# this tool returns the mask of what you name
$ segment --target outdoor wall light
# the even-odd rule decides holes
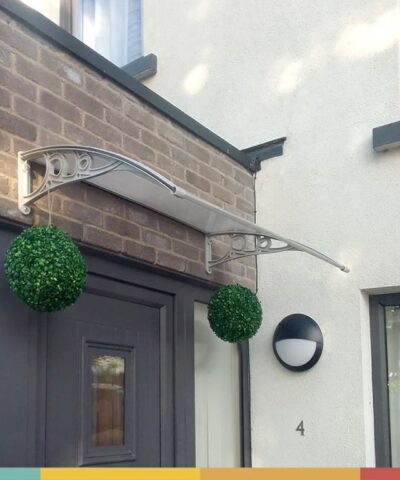
[[[322,353],[323,345],[323,338],[321,330],[318,325],[311,317],[301,314],[293,314],[284,318],[278,325],[274,333],[273,340],[273,347],[275,355],[281,364],[289,370],[298,372],[307,370],[314,366],[318,361]]]

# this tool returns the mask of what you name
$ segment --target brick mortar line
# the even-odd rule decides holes
[[[192,132],[188,131],[179,125],[173,122],[170,118],[162,116],[160,113],[153,109],[158,121],[164,123],[168,126],[179,130],[182,134],[184,138],[194,143],[200,147],[208,151],[213,155],[221,158],[234,168],[246,174],[252,175],[245,167],[239,164],[235,164],[227,155],[206,142],[202,139],[195,136]],[[185,150],[182,151],[191,155],[191,154]],[[183,150],[179,147],[174,144],[178,149]],[[201,162],[205,163],[204,161]]]
[[[153,249],[156,255],[156,259],[158,257],[158,253],[165,253],[173,256],[185,261],[191,261],[194,263],[201,263],[201,261],[191,258],[180,255],[171,249],[167,250],[163,248],[150,245],[144,242],[142,239],[139,241],[135,238],[125,236],[109,231],[105,230],[102,228],[95,225],[92,225],[81,222],[75,222],[82,224],[84,228],[93,228],[97,230],[100,230],[106,233],[116,237],[122,240],[122,250],[125,250],[127,240],[128,241],[134,241],[140,245]],[[70,219],[70,217],[63,215],[59,215],[66,219]],[[200,248],[196,247],[192,247],[195,248]]]
[[[159,248],[153,247],[151,248],[155,248],[155,250],[157,255],[156,255],[158,258],[158,253],[166,253],[173,256],[181,259],[187,261],[191,261],[195,263],[199,263],[201,262],[197,261],[194,259],[177,254],[176,252],[171,249],[172,250],[166,250]]]
[[[159,126],[165,126],[170,129],[175,131],[181,135],[184,141],[186,140],[198,146],[203,149],[210,154],[221,153],[213,147],[204,142],[200,143],[200,140],[193,134],[185,130],[180,126],[171,122],[172,121],[163,116],[160,113],[156,112],[155,116],[156,120],[154,132],[158,137],[171,144],[176,148],[186,153],[193,158],[200,159],[189,152],[185,148],[178,145],[170,140],[167,139],[158,132]],[[200,160],[204,163],[206,161]]]
[[[123,135],[121,131],[116,127],[111,124],[99,119],[95,116],[85,111],[84,114],[83,121],[83,125],[82,123],[83,128],[88,130],[88,131],[96,136],[97,136],[94,132],[85,125],[85,121],[87,116],[88,116],[98,121],[104,125],[107,128],[114,132],[119,134],[121,137],[121,144],[122,146]],[[112,141],[108,141],[108,143],[112,143]],[[105,138],[104,141],[106,141]],[[134,138],[136,137],[131,137]]]
[[[33,61],[31,57],[19,50],[15,47],[14,46],[4,42],[5,41],[0,38],[0,46],[4,46],[4,48],[8,51],[10,51],[13,55],[18,54],[16,55],[21,55],[22,57],[31,61]],[[23,34],[27,39],[27,43],[31,40],[27,34],[21,30],[18,31]],[[11,23],[1,19],[1,16],[0,18],[0,22],[1,22],[8,26]]]
[[[12,98],[11,107],[10,111],[16,116],[21,119],[31,124],[38,129],[44,129],[48,130],[53,134],[58,135],[62,135],[62,124],[64,120],[63,117],[41,105],[40,102],[34,102],[25,97],[21,96],[21,94],[16,93],[12,94]],[[32,124],[33,120],[31,120],[23,116],[19,113],[16,110],[15,100],[19,99],[25,101],[31,105],[58,118],[61,122],[61,132],[55,132],[49,128],[39,124],[39,123]]]
[[[20,136],[14,133],[11,133],[6,130],[2,130],[0,131],[4,132],[9,135],[20,139],[25,142],[26,142],[34,143],[37,142],[38,125],[34,124],[29,120],[24,117],[22,117],[16,113],[15,113],[13,109],[9,109],[2,107],[0,107],[0,113],[4,111],[5,112],[12,115],[25,122],[36,129],[36,140],[33,141],[28,139],[24,137],[20,137]],[[1,154],[6,154],[10,152],[3,152],[2,150]],[[12,154],[9,155],[12,156]]]
[[[88,134],[93,136],[100,140],[101,147],[97,147],[97,148],[101,148],[103,149],[105,141],[102,137],[100,137],[88,129],[83,125],[78,125],[70,121],[67,120],[63,122],[62,127],[62,132],[60,135],[70,142],[77,142],[66,136],[65,132],[65,128],[66,124],[68,124],[74,126]],[[75,145],[84,146],[91,146],[86,144],[80,145],[75,143]]]
[[[88,84],[88,80],[93,82],[100,83],[105,90],[108,90],[112,94],[117,96],[121,101],[121,106],[122,108],[124,98],[121,89],[116,86],[112,83],[109,82],[107,78],[103,77],[98,78],[94,75],[97,73],[93,71],[89,73],[83,69],[83,81],[82,86],[87,92]],[[68,61],[65,63],[69,63]]]
[[[38,97],[35,101],[23,96],[19,93],[11,91],[12,97],[17,97],[28,102],[33,105],[47,112],[49,112],[58,118],[63,122],[68,121],[58,113],[42,105],[39,99],[40,93],[42,91],[49,93],[56,97],[57,99],[61,99],[81,112],[83,111],[80,108],[66,100],[60,95],[58,95],[51,91],[39,85],[38,90]],[[15,112],[14,105],[12,103],[12,111]],[[83,127],[83,123],[75,125]],[[21,78],[25,79],[26,78],[18,74]],[[38,128],[46,128],[39,125]],[[18,115],[17,113],[14,114]],[[6,90],[9,91],[11,90]]]
[[[24,76],[17,71],[16,64],[16,56],[11,63],[11,67],[12,68],[8,69],[9,73],[18,77],[31,84],[36,87],[37,87],[38,91],[37,100],[35,101],[39,102],[39,95],[41,89],[59,98],[62,97],[62,84],[61,86],[61,93],[58,94],[51,90],[41,84],[39,84],[29,78]],[[34,63],[31,58],[27,57],[25,58],[30,60],[30,63]],[[19,51],[13,53],[13,55],[20,55]],[[54,72],[49,72],[54,76],[58,76],[53,73]],[[62,79],[60,79],[61,83],[62,83]],[[22,55],[24,58],[26,56]],[[2,68],[6,68],[5,66]]]
[[[40,146],[38,139],[38,135],[41,130],[48,131],[50,134],[62,137],[65,139],[66,143],[71,142],[71,139],[68,139],[63,132],[64,128],[64,121],[62,122],[61,127],[61,132],[55,132],[47,127],[45,127],[37,123],[32,123],[33,121],[27,118],[16,112],[14,104],[14,98],[12,98],[12,103],[11,108],[0,107],[0,112],[4,111],[11,114],[21,120],[29,124],[36,129],[36,139],[32,141],[13,133],[6,131],[4,132],[12,138],[16,138],[28,143],[31,143],[37,146]],[[46,107],[41,107],[39,103],[33,103],[29,100],[19,95],[13,95],[13,97],[17,96],[23,100],[27,101],[37,107],[42,109],[55,115],[59,118],[63,119],[56,114],[52,111],[45,108]],[[2,151],[1,154],[8,154],[12,157],[13,156],[10,152],[6,152]],[[17,155],[17,152],[14,153]]]
[[[49,74],[49,78],[54,78],[61,81],[66,80],[64,77],[60,77],[57,73],[46,68],[41,64],[40,60],[32,60],[32,58],[22,55],[18,52],[13,52],[13,56],[14,56],[12,64],[14,72],[22,76],[22,73],[18,72],[17,66],[18,58],[20,56],[22,61],[27,63],[27,66],[31,72],[33,69],[42,73]],[[26,77],[22,77],[33,82],[36,82]],[[58,94],[51,90],[54,94]]]
[[[77,60],[72,56],[65,52],[62,52],[58,49],[52,48],[52,44],[44,39],[40,37],[40,43],[38,38],[36,42],[40,45],[39,53],[45,53],[50,52],[50,55],[60,58],[62,63],[64,63],[68,66],[74,67],[74,63]],[[41,61],[42,57],[39,54],[38,62],[45,68],[49,70]],[[83,65],[79,65],[79,70],[83,75],[86,71],[83,69]]]
[[[105,108],[106,108],[98,99],[91,95],[87,93],[81,88],[78,85],[74,84],[66,84],[66,83],[62,81],[61,95],[60,93],[59,97],[61,98],[65,101],[69,103],[80,110],[82,112],[87,113],[91,113],[86,110],[86,109],[71,102],[66,96],[65,85],[69,85],[78,90],[78,91],[82,91],[83,94],[89,96],[91,100],[94,100],[95,102],[100,104],[102,108],[102,116],[101,120],[102,122],[105,118]],[[54,92],[53,95],[55,95]]]

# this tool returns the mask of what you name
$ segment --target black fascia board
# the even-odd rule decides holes
[[[261,162],[267,159],[283,155],[283,145],[287,137],[281,137],[258,145],[246,148],[242,150],[250,158],[251,162],[251,167],[254,172],[261,170]]]
[[[378,152],[400,147],[400,121],[388,124],[373,128],[373,149]]]
[[[0,8],[24,23],[36,32],[61,48],[106,76],[120,86],[132,93],[146,103],[207,143],[225,154],[251,172],[255,172],[251,160],[244,151],[238,149],[185,113],[131,76],[122,69],[106,59],[72,35],[38,12],[17,0],[0,0]]]

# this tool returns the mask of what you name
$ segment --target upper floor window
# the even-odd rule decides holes
[[[67,30],[87,45],[118,66],[122,67],[143,55],[142,36],[142,0],[21,0],[26,4],[46,16],[51,20]]]

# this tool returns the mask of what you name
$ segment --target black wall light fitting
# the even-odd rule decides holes
[[[289,370],[298,372],[305,371],[313,367],[318,361],[322,353],[323,347],[323,338],[321,330],[317,323],[309,316],[302,314],[293,314],[284,318],[278,325],[274,333],[273,340],[273,347],[275,355],[281,364]]]

